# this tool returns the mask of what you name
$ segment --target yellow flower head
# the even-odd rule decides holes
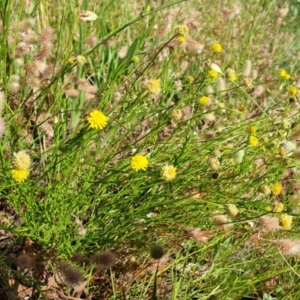
[[[88,123],[89,121],[90,127],[90,128],[97,129],[102,129],[107,125],[108,117],[105,116],[101,111],[96,109],[96,110],[91,111],[87,118]]]
[[[289,96],[292,97],[297,95],[298,93],[298,88],[295,86],[291,86],[288,91]]]
[[[186,41],[186,37],[182,35],[180,35],[180,37],[179,35],[177,39],[180,44],[187,42]]]
[[[16,153],[14,153],[13,162],[13,167],[14,169],[23,170],[29,170],[31,165],[31,160],[29,154],[27,154],[25,150],[23,150]]]
[[[195,80],[193,76],[189,75],[187,78],[188,82],[191,83],[195,81],[193,80]]]
[[[281,202],[277,202],[279,203],[276,203],[273,211],[276,212],[282,212],[284,208],[284,204]]]
[[[259,143],[259,142],[258,138],[253,135],[250,135],[249,138],[249,144],[254,147],[258,145]]]
[[[233,82],[236,82],[238,78],[236,74],[229,76],[229,80]]]
[[[139,56],[135,55],[134,57],[133,55],[133,61],[137,63],[137,62],[141,61],[140,60]]]
[[[218,78],[219,74],[216,70],[212,69],[208,71],[208,75],[213,78]]]
[[[263,194],[268,195],[271,193],[271,190],[269,186],[265,185],[262,185],[264,186],[261,186],[260,190]]]
[[[222,46],[218,43],[213,43],[211,46],[211,50],[216,53],[221,53],[222,51]]]
[[[185,25],[178,25],[175,30],[176,34],[178,34],[185,37],[189,32],[189,28]]]
[[[75,56],[72,56],[68,58],[68,63],[73,64],[76,60]]]
[[[210,98],[206,96],[202,96],[199,100],[199,103],[204,106],[206,106],[210,104]]]
[[[145,84],[146,89],[152,94],[155,95],[159,94],[161,92],[160,81],[159,79],[151,79],[153,80],[148,80]]]
[[[250,134],[255,135],[257,131],[257,129],[255,125],[251,125],[249,128],[249,130]]]
[[[246,88],[251,89],[254,87],[253,80],[252,78],[244,78],[243,80],[243,84],[244,84]]]
[[[172,118],[176,121],[180,121],[182,119],[183,115],[182,110],[178,109],[174,109],[172,112]]]
[[[81,55],[77,55],[79,56],[76,56],[76,61],[77,61],[79,65],[84,65],[87,61],[85,57]]]
[[[145,171],[148,167],[149,163],[148,159],[145,156],[138,154],[134,156],[133,156],[131,160],[131,166],[134,171],[144,170]]]
[[[172,165],[167,165],[169,164],[165,165],[162,169],[161,175],[164,179],[168,181],[173,180],[176,176],[176,174],[177,168]]]
[[[293,217],[289,215],[285,214],[284,213],[281,217],[281,223],[282,227],[286,230],[290,230],[291,229]]]
[[[277,182],[278,183],[271,184],[270,187],[271,190],[274,195],[278,195],[281,194],[283,188],[281,184]]]
[[[290,74],[289,73],[288,74],[286,70],[282,69],[280,69],[279,72],[279,76],[283,79],[287,80],[291,78]]]
[[[18,183],[24,182],[28,177],[29,176],[29,172],[28,170],[16,169],[12,169],[11,172],[13,180],[14,180]]]
[[[226,70],[226,74],[228,78],[232,81],[236,81],[237,80],[237,76],[235,70],[231,68],[229,68]]]

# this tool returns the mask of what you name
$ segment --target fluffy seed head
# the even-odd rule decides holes
[[[6,123],[4,119],[5,118],[0,117],[0,138],[2,138],[6,130]]]
[[[83,254],[79,252],[75,252],[77,253],[74,253],[72,257],[70,258],[71,262],[72,262],[79,265],[85,262],[86,259],[85,258]]]
[[[282,253],[286,255],[291,256],[299,255],[300,253],[300,239],[293,240],[285,239],[281,239],[279,240],[275,240],[274,242],[275,244]]]
[[[243,72],[243,76],[246,77],[250,77],[251,75],[252,68],[252,64],[251,60],[246,60],[245,63]]]
[[[212,235],[209,231],[202,230],[198,228],[191,228],[187,230],[187,234],[192,237],[197,241],[202,242],[206,244],[207,244],[209,239]]]
[[[27,254],[23,253],[19,255],[16,260],[16,264],[19,268],[23,269],[25,268],[30,269],[34,266],[35,260],[32,256],[31,256]]]
[[[279,224],[279,219],[277,217],[263,216],[259,219],[260,226],[270,231],[275,231],[281,228],[281,226]]]
[[[59,271],[63,281],[66,286],[73,288],[81,284],[84,280],[84,276],[82,271],[77,267],[67,262],[60,262],[58,266],[58,271]]]
[[[93,260],[94,263],[101,269],[108,269],[112,267],[116,262],[116,257],[114,253],[108,250],[104,250],[106,251],[102,251],[94,255]]]
[[[157,259],[157,260],[162,258],[165,253],[164,254],[164,250],[162,246],[155,244],[157,245],[152,245],[150,249],[150,255],[153,259]]]
[[[31,159],[29,155],[26,151],[27,150],[23,150],[13,154],[13,167],[14,169],[25,170],[29,171],[31,164]]]

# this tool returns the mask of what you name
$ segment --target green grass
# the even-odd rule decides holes
[[[82,1],[81,7],[76,1],[35,1],[21,4],[17,0],[2,1],[0,8],[0,56],[0,89],[4,94],[2,117],[6,123],[6,130],[1,139],[0,206],[0,273],[0,298],[21,299],[27,294],[44,299],[61,299],[62,295],[86,299],[298,299],[300,292],[299,284],[298,245],[294,256],[278,246],[278,239],[298,239],[299,221],[299,154],[298,150],[299,94],[289,95],[290,86],[299,87],[299,47],[298,36],[299,6],[296,2],[267,1],[240,3],[233,1],[133,1],[120,2],[112,1]],[[26,149],[32,160],[29,177],[23,182],[16,182],[12,176],[14,154]],[[100,110],[109,118],[107,126],[101,130],[90,128],[87,118],[92,110]],[[150,161],[147,170],[135,172],[130,165],[134,154],[142,154]],[[162,177],[162,169],[166,164],[176,166],[178,175],[168,182]],[[190,29],[185,43],[179,44],[176,28],[184,23]],[[162,246],[166,254],[159,260],[152,259],[149,254],[154,243]],[[93,22],[81,22],[79,12],[88,9],[99,17]],[[147,81],[160,79],[160,93],[153,95],[147,88]],[[218,64],[222,71],[217,80],[209,76],[210,63]],[[291,229],[284,229],[283,213],[293,217]],[[223,47],[222,53],[213,53],[211,46],[215,41]],[[228,80],[228,69],[234,69],[237,76],[235,83]],[[278,75],[279,69],[284,69],[292,76],[287,81]],[[209,96],[210,104],[206,106],[199,104],[200,96]],[[277,182],[283,189],[278,195],[269,189]],[[250,135],[256,136],[259,142],[256,146],[249,144]],[[282,212],[273,211],[278,202],[285,204]],[[239,212],[236,216],[228,208],[228,204],[234,204]],[[72,256],[79,253],[84,257],[80,262],[72,260]],[[245,70],[246,60],[251,60],[253,70]],[[253,79],[253,86],[247,86],[246,78]],[[110,256],[99,263],[98,255]],[[122,47],[126,47],[126,55],[122,56]],[[290,9],[285,16],[284,7]],[[79,63],[81,55],[86,61]],[[109,257],[114,261],[107,265]]]

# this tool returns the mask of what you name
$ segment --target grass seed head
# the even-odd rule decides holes
[[[4,119],[5,118],[0,117],[0,138],[2,138],[6,131],[6,123]]]
[[[95,264],[96,264],[98,268],[103,269],[108,269],[112,267],[116,262],[116,257],[114,253],[108,250],[104,250],[106,251],[102,251],[94,255],[93,259],[92,259]]]
[[[58,266],[58,270],[62,279],[64,284],[68,287],[74,288],[75,287],[80,285],[84,280],[84,276],[82,270],[81,270],[77,267],[73,265],[68,262],[60,262]]]
[[[33,268],[35,263],[35,259],[31,256],[27,254],[23,253],[19,255],[16,260],[16,264],[19,268],[24,269],[29,269]]]
[[[158,260],[162,258],[163,257],[165,253],[163,247],[157,244],[153,245],[152,245],[150,249],[150,254],[151,258]]]

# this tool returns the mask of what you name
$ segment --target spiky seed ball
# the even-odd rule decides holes
[[[104,250],[106,251],[102,251],[94,255],[93,260],[96,265],[101,269],[108,269],[112,267],[116,262],[116,257],[114,253],[108,250]]]
[[[157,260],[162,258],[164,255],[165,254],[164,251],[163,247],[159,245],[155,244],[156,245],[152,245],[150,249],[150,255],[153,259],[157,259]]]
[[[58,269],[62,278],[64,284],[68,287],[74,288],[75,287],[81,284],[84,280],[84,276],[82,271],[77,267],[67,262],[62,262],[58,264]]]
[[[71,262],[72,262],[79,265],[84,263],[86,260],[85,256],[81,253],[79,252],[75,252],[71,258],[70,257]]]
[[[23,269],[25,268],[30,269],[34,266],[35,260],[32,256],[31,256],[27,254],[23,253],[19,255],[16,260],[16,264],[19,268]]]

